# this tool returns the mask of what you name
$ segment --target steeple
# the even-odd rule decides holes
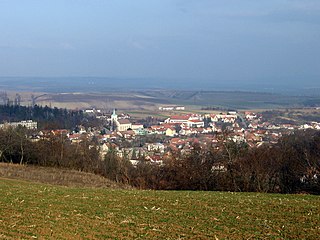
[[[111,130],[114,131],[116,130],[117,122],[118,122],[117,115],[115,109],[114,109],[112,114],[111,117]]]
[[[111,117],[111,121],[116,121],[117,119],[117,115],[115,109],[114,109],[112,114]]]

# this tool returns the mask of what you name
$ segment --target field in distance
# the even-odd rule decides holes
[[[227,239],[318,239],[320,232],[320,196],[304,195],[288,195],[249,193],[178,191],[149,191],[91,188],[67,187],[28,182],[10,179],[0,179],[0,239],[120,239]]]
[[[20,92],[21,100],[21,105],[30,105],[34,103],[43,106],[47,105],[53,107],[73,109],[83,109],[95,107],[100,109],[111,110],[115,108],[120,110],[147,111],[158,111],[159,107],[164,106],[173,106],[181,105],[185,106],[187,110],[191,110],[205,108],[242,109],[268,109],[302,107],[309,107],[320,106],[320,96],[292,96],[275,93],[224,91],[200,91],[166,90],[151,90],[131,91],[117,91],[95,92],[91,93],[85,92],[45,93],[47,92]],[[16,97],[16,92],[12,91],[5,92],[12,101]]]

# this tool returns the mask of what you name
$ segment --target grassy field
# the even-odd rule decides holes
[[[288,195],[245,193],[216,192],[162,191],[112,190],[97,188],[83,188],[56,186],[11,179],[0,179],[0,239],[251,239],[318,239],[320,232],[320,197],[308,195]]]

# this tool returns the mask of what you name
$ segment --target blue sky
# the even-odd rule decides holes
[[[271,82],[278,83],[320,84],[320,0],[314,0],[142,0],[0,0],[0,76],[84,76],[165,79],[187,79],[199,82],[234,82],[259,83]]]

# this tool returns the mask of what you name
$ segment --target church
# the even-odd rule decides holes
[[[112,114],[111,117],[111,130],[114,131],[127,131],[128,129],[132,129],[132,123],[127,119],[118,119],[118,117],[114,109]]]

